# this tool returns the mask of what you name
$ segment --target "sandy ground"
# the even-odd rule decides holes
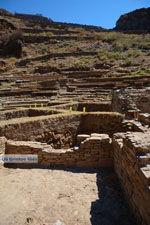
[[[127,220],[126,223],[117,223],[122,220],[119,218],[120,214],[120,205],[123,203],[118,203],[118,201],[110,187],[101,191],[105,192],[108,188],[108,193],[104,200],[98,201],[99,197],[97,183],[97,171],[87,171],[76,169],[67,170],[57,169],[22,169],[2,168],[0,171],[0,225],[67,225],[107,225],[120,224],[118,225],[127,224],[134,224]],[[110,209],[113,213],[108,221]],[[114,212],[113,212],[112,208],[117,207]]]
[[[47,225],[55,224],[58,220],[63,222],[67,225],[84,224],[90,224],[90,216],[91,202],[96,200],[98,197],[97,192],[96,177],[96,173],[74,173],[68,171],[58,170],[34,169],[0,169],[0,181],[1,179],[0,188],[0,225],[22,225],[26,224]]]

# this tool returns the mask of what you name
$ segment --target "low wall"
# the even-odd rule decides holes
[[[140,225],[148,225],[150,220],[150,216],[149,212],[150,206],[150,159],[149,151],[150,153],[150,147],[149,134],[139,133],[133,133],[129,134],[115,134],[113,139],[114,153],[114,164],[115,170],[121,182],[128,201]]]
[[[49,143],[53,143],[54,148],[60,148],[69,147],[75,144],[76,137],[78,132],[78,128],[80,125],[81,115],[78,114],[74,115],[61,115],[57,114],[57,115],[46,116],[27,118],[20,118],[16,120],[12,120],[1,123],[0,130],[0,136],[4,136],[8,139],[19,141],[37,141]]]
[[[38,156],[38,165],[43,166],[48,166],[53,167],[53,166],[76,167],[113,167],[113,153],[111,140],[107,134],[104,134],[100,135],[99,133],[99,136],[95,136],[87,138],[87,139],[82,142],[81,143],[79,149],[69,149],[59,150],[53,149],[48,145],[36,142],[23,142],[7,141],[6,146],[6,154],[37,154]]]
[[[89,113],[85,114],[84,113],[83,117],[81,121],[80,128],[81,133],[85,133],[90,134],[94,132],[97,133],[106,133],[110,135],[117,132],[122,132],[123,130],[122,122],[123,120],[123,115],[122,115],[118,113],[98,113],[100,114],[94,113]]]
[[[60,109],[65,109],[69,110],[71,106],[72,108],[72,110],[75,111],[82,111],[83,113],[83,107],[85,107],[87,113],[88,112],[112,112],[112,108],[110,103],[106,102],[107,103],[99,103],[93,102],[95,103],[89,102],[90,103],[85,102],[85,103],[84,102],[80,103],[74,103],[72,104],[70,103],[58,106],[55,106]]]
[[[75,145],[76,139],[77,134],[90,134],[94,132],[97,133],[107,133],[112,135],[113,133],[122,131],[122,124],[123,116],[117,113],[78,113],[70,112],[63,115],[59,114],[48,116],[44,116],[28,118],[21,118],[4,122],[0,122],[0,136],[4,136],[8,139],[19,141],[36,141],[49,143],[53,143],[54,148],[67,148]]]
[[[0,121],[4,120],[8,120],[16,118],[27,117],[32,117],[46,115],[50,115],[59,113],[59,112],[52,110],[48,109],[44,109],[40,108],[42,109],[30,108],[32,109],[13,110],[13,111],[11,110],[10,112],[10,110],[2,112],[0,112]]]

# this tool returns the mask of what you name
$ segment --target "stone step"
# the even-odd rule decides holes
[[[32,94],[34,96],[40,96],[38,95],[44,96],[42,95],[47,96],[51,96],[56,95],[59,93],[56,91],[51,91],[47,90],[49,91],[33,91]]]
[[[29,104],[36,103],[34,102],[39,103],[45,103],[45,104],[49,102],[49,100],[46,100],[42,99],[44,100],[40,100],[34,99],[36,100],[28,101],[23,100],[25,101],[16,101],[8,102],[4,102],[3,105],[5,106],[9,105],[7,106],[12,106],[17,104],[18,105]]]
[[[31,33],[35,34],[42,33],[48,33],[49,32],[57,35],[60,34],[58,35],[69,34],[77,34],[81,32],[75,31],[62,30],[50,29],[37,29],[33,28],[35,29],[24,28],[22,29],[24,33]]]
[[[92,52],[81,52],[77,53],[79,52],[75,53],[53,53],[42,56],[40,56],[33,58],[28,58],[21,60],[15,64],[18,67],[22,66],[26,66],[28,63],[32,62],[43,61],[43,60],[47,61],[52,58],[63,57],[68,57],[75,56],[73,57],[82,56],[92,56],[97,55],[97,52],[93,51],[94,52],[90,51]]]

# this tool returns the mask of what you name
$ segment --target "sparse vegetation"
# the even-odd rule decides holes
[[[123,62],[122,66],[127,67],[131,66],[133,62],[132,63],[132,59],[128,58],[129,59],[126,59],[124,63]]]
[[[111,77],[116,76],[115,73],[119,76],[123,76],[118,68],[123,67],[131,68],[131,75],[140,73],[141,75],[150,74],[148,69],[143,70],[139,70],[139,67],[148,68],[149,66],[150,56],[149,52],[150,46],[150,34],[126,34],[119,32],[112,31],[108,32],[104,31],[96,32],[94,28],[86,29],[83,27],[70,27],[66,24],[55,24],[55,23],[50,26],[39,24],[33,22],[25,21],[12,17],[11,20],[18,24],[25,26],[29,30],[24,31],[24,35],[32,39],[31,43],[24,43],[22,56],[23,60],[29,58],[29,63],[27,64],[31,67],[36,66],[36,63],[39,63],[38,60],[32,61],[32,58],[37,58],[40,56],[45,56],[50,54],[60,54],[60,57],[52,57],[42,62],[51,66],[54,65],[60,69],[75,68],[73,69],[81,70],[85,69],[86,70],[91,70],[95,69],[95,64],[105,64],[101,67],[111,70],[105,76]],[[16,59],[11,56],[10,57],[7,64],[5,67],[1,68],[1,72],[5,72],[7,71],[11,72],[14,68],[16,63]],[[42,42],[38,42],[38,38],[35,37],[50,37],[50,39]],[[87,52],[91,52],[91,56],[90,55],[86,56],[83,54]],[[15,34],[11,34],[12,38],[18,36],[14,33]],[[78,52],[79,56],[73,56]],[[71,55],[67,56],[64,55],[69,53]],[[32,32],[28,31],[33,28]],[[96,55],[92,55],[93,51]],[[108,66],[112,64],[114,66]]]

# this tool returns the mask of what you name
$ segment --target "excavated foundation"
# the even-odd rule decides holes
[[[145,128],[134,120],[127,120],[123,114],[108,111],[112,106],[108,104],[96,105],[98,104],[86,104],[80,103],[71,105],[72,109],[70,111],[69,104],[64,107],[60,106],[62,108],[28,109],[2,113],[4,120],[0,121],[0,134],[1,154],[32,154],[38,156],[38,162],[34,163],[18,164],[4,163],[5,168],[22,168],[22,170],[32,168],[36,169],[43,168],[53,170],[61,169],[66,170],[79,170],[84,168],[85,173],[90,173],[94,168],[96,171],[96,180],[98,195],[98,200],[91,202],[90,220],[92,225],[96,225],[102,223],[105,225],[122,224],[120,223],[136,225],[136,219],[139,224],[148,225],[149,217],[148,209],[150,204],[149,191],[150,182],[149,173],[149,149],[150,145],[149,141],[149,132],[142,132]],[[83,107],[86,107],[87,112],[81,112]],[[64,216],[64,223],[68,220]],[[101,109],[101,113],[96,111]],[[111,216],[107,218],[108,213]]]

